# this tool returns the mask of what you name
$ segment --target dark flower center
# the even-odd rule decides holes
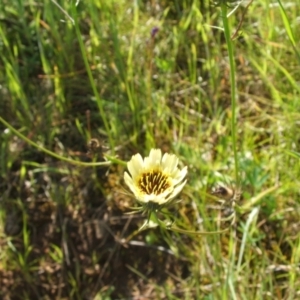
[[[152,171],[144,173],[143,173],[138,181],[138,184],[142,192],[143,192],[149,195],[152,194],[158,195],[163,193],[164,191],[170,187],[170,185],[169,178],[159,170],[152,170]]]

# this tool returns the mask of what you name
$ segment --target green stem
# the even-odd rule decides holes
[[[231,125],[232,145],[233,149],[235,165],[235,177],[237,188],[240,184],[239,171],[239,165],[237,153],[237,139],[236,128],[237,120],[236,114],[237,108],[236,97],[237,99],[236,91],[235,68],[233,48],[230,32],[228,20],[227,15],[227,10],[226,1],[221,1],[222,20],[223,22],[224,30],[226,41],[228,52],[230,68],[230,74],[231,96],[231,110],[232,108]]]
[[[36,148],[51,156],[56,158],[62,161],[65,161],[72,164],[83,166],[107,166],[111,164],[111,162],[110,161],[104,162],[90,162],[92,163],[78,161],[68,158],[59,155],[37,144],[22,134],[7,122],[0,116],[0,122],[2,123],[8,128],[16,135],[24,141]]]
[[[235,67],[233,49],[228,20],[227,13],[227,5],[225,0],[221,1],[221,8],[222,18],[227,48],[229,58],[230,70],[231,101],[231,107],[232,111],[231,120],[231,126],[232,144],[234,156],[235,166],[235,178],[237,189],[240,185],[239,174],[239,169],[237,153],[237,146],[236,123],[237,125],[236,116],[237,105],[236,100],[236,90],[235,71]],[[236,232],[237,231],[233,230],[230,235],[229,248],[229,252],[230,262],[228,266],[228,271],[226,277],[226,283],[223,290],[223,299],[227,299],[228,293],[228,288],[230,291],[232,299],[236,299],[236,296],[234,288],[235,279],[233,274],[234,274],[236,251]]]

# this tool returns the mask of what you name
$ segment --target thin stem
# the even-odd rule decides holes
[[[0,116],[0,122],[2,123],[8,128],[16,135],[24,141],[36,148],[51,156],[56,158],[62,161],[65,161],[72,164],[83,166],[107,166],[111,164],[111,162],[110,161],[102,162],[90,162],[92,163],[78,161],[68,158],[64,157],[53,152],[37,144],[25,136],[7,122]]]
[[[235,177],[237,188],[240,184],[239,171],[239,165],[237,153],[237,139],[236,128],[237,120],[236,114],[237,108],[236,97],[237,99],[236,91],[235,68],[233,49],[233,47],[229,27],[227,15],[227,7],[225,1],[221,1],[222,20],[223,22],[224,30],[226,41],[228,51],[230,70],[230,74],[231,96],[231,110],[232,108],[231,125],[232,145],[233,149],[235,166]]]
[[[233,49],[228,20],[227,13],[227,7],[226,1],[221,1],[221,8],[222,18],[224,30],[228,53],[229,58],[230,72],[231,99],[231,107],[232,111],[231,120],[231,126],[232,144],[234,156],[235,168],[235,178],[237,189],[240,185],[239,174],[239,165],[237,153],[237,144],[236,123],[237,125],[236,116],[237,105],[236,100],[236,88],[235,71],[235,67]],[[235,279],[233,275],[234,274],[233,269],[234,271],[236,252],[236,230],[232,230],[230,236],[229,246],[229,250],[230,264],[229,263],[226,279],[226,283],[223,290],[223,298],[227,299],[228,293],[228,288],[229,288],[232,299],[236,299],[236,296],[234,287]]]

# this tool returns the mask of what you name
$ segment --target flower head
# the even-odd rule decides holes
[[[140,204],[146,207],[150,210],[155,210],[169,203],[183,188],[186,182],[184,179],[187,173],[187,166],[180,170],[178,167],[178,158],[174,155],[165,153],[162,157],[162,153],[160,149],[151,149],[149,156],[144,158],[144,160],[140,154],[135,154],[127,164],[129,172],[124,172],[124,178],[125,182],[133,193]]]

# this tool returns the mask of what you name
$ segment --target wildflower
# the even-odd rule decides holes
[[[137,233],[148,228],[154,228],[158,226],[167,230],[185,234],[219,234],[229,229],[229,227],[224,230],[207,232],[205,231],[196,231],[183,229],[173,225],[175,221],[172,217],[165,220],[161,220],[156,212],[160,212],[166,216],[170,215],[162,210],[160,210],[170,203],[181,191],[186,183],[187,166],[186,166],[180,170],[178,167],[178,159],[174,154],[166,154],[162,155],[161,149],[151,149],[149,156],[144,158],[144,160],[140,154],[135,154],[127,164],[128,170],[130,172],[124,172],[124,180],[142,207],[135,209],[138,211],[142,211],[148,213],[148,218],[141,227],[127,238],[128,241],[131,238]]]
[[[162,157],[162,153],[160,149],[151,149],[149,156],[144,158],[144,160],[140,154],[135,154],[127,164],[129,172],[124,172],[124,178],[125,182],[133,193],[137,200],[148,212],[155,211],[169,204],[181,191],[186,183],[185,177],[187,173],[187,166],[180,170],[178,167],[178,159],[175,155],[166,153]]]
[[[159,28],[155,26],[155,27],[152,28],[151,33],[151,38],[154,39],[159,30]]]

